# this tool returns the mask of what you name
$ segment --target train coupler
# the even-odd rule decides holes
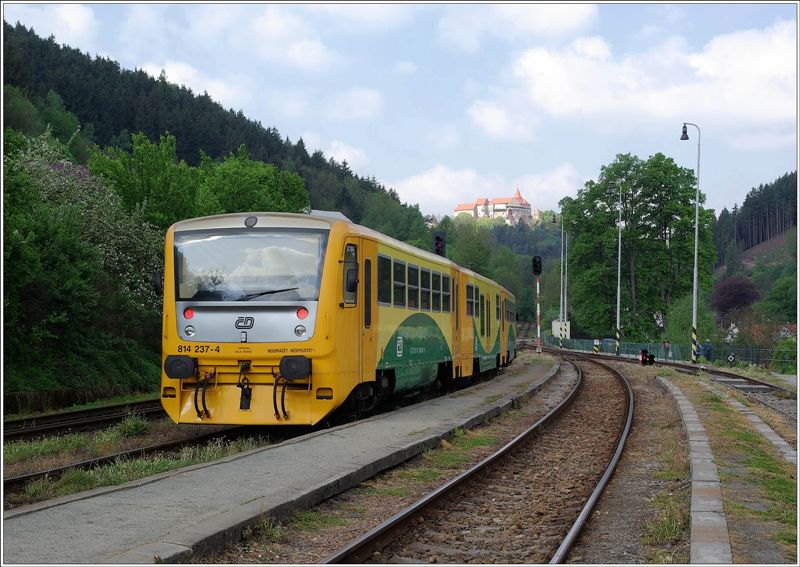
[[[252,387],[249,386],[249,381],[245,376],[235,385],[241,389],[240,400],[240,410],[249,410],[251,402],[252,394]]]

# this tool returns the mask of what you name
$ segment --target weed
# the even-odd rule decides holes
[[[660,493],[652,500],[652,504],[659,510],[657,519],[646,524],[646,532],[644,536],[645,543],[650,545],[659,546],[680,541],[683,537],[688,526],[689,521],[688,506],[683,495],[676,495],[669,493]]]
[[[292,527],[300,531],[314,531],[330,527],[346,525],[345,521],[339,518],[321,513],[316,511],[305,511],[297,513],[293,516],[290,522]]]
[[[403,487],[374,487],[368,486],[361,489],[365,495],[387,496],[396,497],[404,497],[410,495],[410,490]]]
[[[254,531],[267,543],[280,543],[286,540],[289,530],[274,518],[270,517],[266,517],[257,523],[254,527]]]
[[[399,478],[406,480],[411,480],[421,482],[430,482],[439,479],[442,475],[439,471],[429,468],[420,468],[418,469],[402,471],[396,471]]]

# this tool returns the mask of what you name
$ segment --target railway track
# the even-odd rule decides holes
[[[581,359],[568,363],[578,375],[577,384],[566,399],[538,422],[493,454],[328,558],[325,563],[537,563],[563,560],[610,476],[623,448],[633,415],[633,395],[627,382],[616,370]]]
[[[32,417],[10,420],[4,420],[3,425],[3,442],[15,440],[28,439],[44,435],[55,435],[69,432],[89,430],[121,421],[133,413],[152,419],[166,416],[159,399],[136,402],[118,404],[83,410],[59,412]]]
[[[792,390],[767,382],[720,369],[710,367],[656,360],[654,365],[670,367],[679,372],[694,375],[704,372],[716,383],[738,392],[752,400],[792,420],[797,421],[797,400],[796,395]],[[593,359],[640,365],[639,359],[622,356],[618,357],[606,354],[597,354],[585,352],[552,349],[549,351],[555,354],[574,352]],[[529,340],[522,340],[517,344],[520,349],[533,348],[533,343]]]
[[[48,477],[52,480],[60,478],[65,472],[75,469],[86,470],[121,459],[132,458],[138,458],[161,453],[177,451],[185,447],[203,444],[220,438],[234,436],[245,427],[237,426],[218,431],[203,434],[187,439],[154,444],[143,447],[139,447],[109,455],[61,466],[10,477],[3,477],[4,492],[21,490],[27,483],[41,478]]]

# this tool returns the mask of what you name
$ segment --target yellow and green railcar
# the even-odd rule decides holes
[[[313,425],[346,403],[367,407],[378,399],[488,372],[512,362],[515,352],[515,324],[514,297],[505,288],[442,257],[411,246],[337,216],[278,213],[236,213],[177,222],[167,232],[165,248],[162,379],[161,396],[163,406],[173,420],[180,423]]]

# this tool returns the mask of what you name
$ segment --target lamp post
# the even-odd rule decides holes
[[[621,336],[620,327],[620,299],[621,277],[621,221],[622,205],[621,194],[622,184],[621,181],[618,185],[619,191],[619,205],[618,228],[618,272],[616,313],[615,346],[616,356],[620,356],[620,340]]]
[[[694,126],[698,131],[696,187],[695,210],[695,231],[694,254],[693,291],[692,314],[692,351],[691,360],[692,364],[696,364],[698,347],[697,336],[697,307],[698,285],[698,250],[699,218],[699,185],[700,163],[700,146],[701,134],[699,126],[692,123],[684,122],[682,131],[681,140],[689,140],[687,129],[687,125]]]
[[[563,349],[564,327],[564,238],[563,215],[562,211],[561,226],[561,246],[560,250],[561,254],[560,273],[560,294],[559,331],[559,348]]]

